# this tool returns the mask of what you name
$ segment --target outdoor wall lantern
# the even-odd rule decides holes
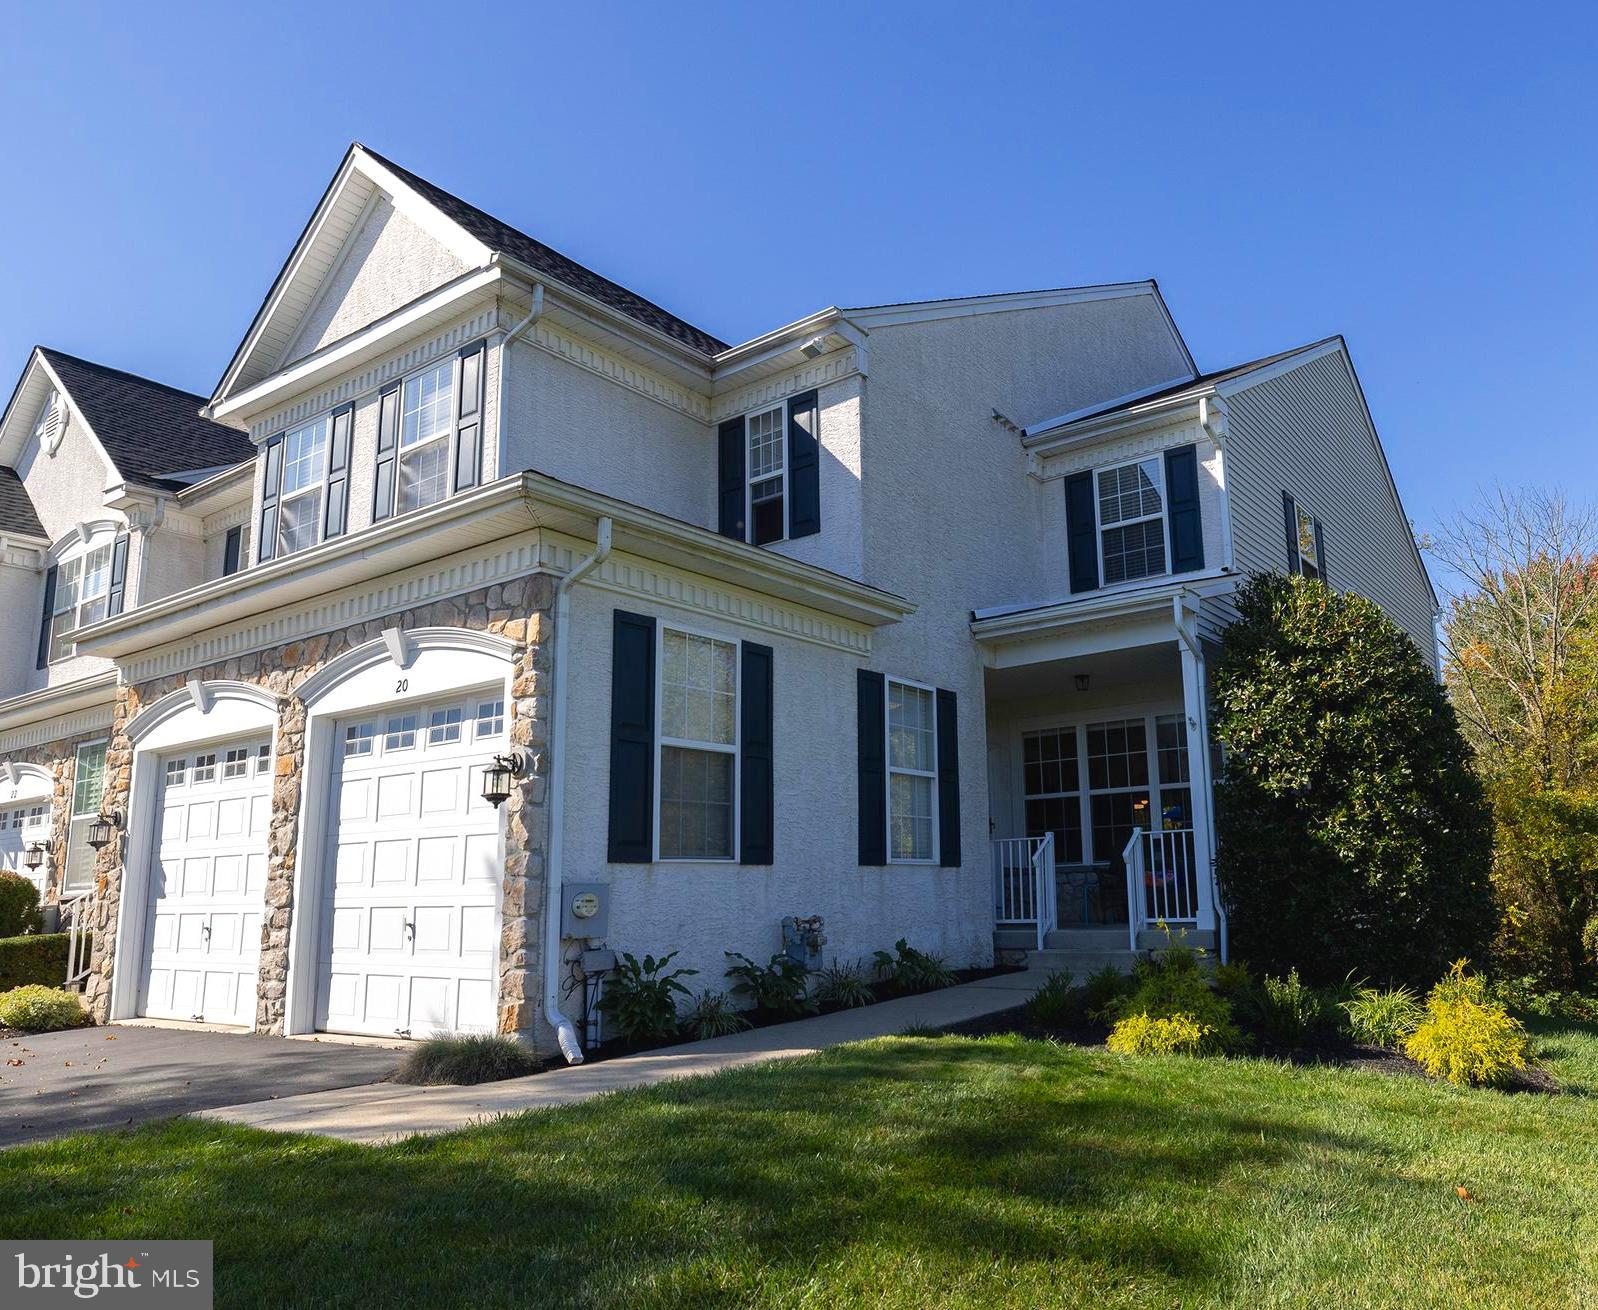
[[[24,864],[31,871],[36,871],[44,864],[46,853],[43,843],[35,842],[28,846],[24,855]]]
[[[89,827],[87,840],[89,845],[97,851],[108,845],[112,838],[114,830],[119,829],[123,826],[123,817],[120,811],[102,812],[96,817]]]
[[[484,800],[497,808],[505,802],[511,793],[513,780],[523,778],[529,769],[526,757],[522,752],[514,751],[506,755],[496,755],[489,766],[484,770],[482,795]]]
[[[1079,692],[1085,692],[1089,689],[1090,681],[1090,675],[1078,673],[1074,677],[1074,681],[1075,689]]]

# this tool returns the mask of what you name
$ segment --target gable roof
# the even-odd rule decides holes
[[[642,297],[565,256],[536,239],[406,169],[358,142],[359,148],[414,189],[490,250],[507,256],[642,323],[709,357],[728,349],[728,344]]]
[[[43,538],[47,535],[21,479],[13,468],[0,465],[0,532],[14,532]]]
[[[116,469],[126,481],[163,490],[177,490],[195,481],[193,473],[240,463],[253,458],[256,450],[245,432],[202,418],[198,411],[206,402],[204,397],[42,346],[37,349],[90,427]]]

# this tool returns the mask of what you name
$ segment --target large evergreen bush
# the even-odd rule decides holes
[[[1251,579],[1237,595],[1239,620],[1226,630],[1214,678],[1215,731],[1226,752],[1217,789],[1217,875],[1230,918],[1232,951],[1265,971],[1280,973],[1296,966],[1314,983],[1335,982],[1353,971],[1367,979],[1430,986],[1457,957],[1481,954],[1494,934],[1490,818],[1451,704],[1414,643],[1371,602],[1301,578],[1265,574]]]

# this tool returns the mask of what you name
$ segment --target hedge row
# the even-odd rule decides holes
[[[0,938],[0,993],[19,986],[33,984],[61,987],[66,977],[70,933],[55,933]],[[86,933],[83,945],[85,952],[88,947],[88,937]]]

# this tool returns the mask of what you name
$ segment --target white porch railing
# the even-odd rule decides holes
[[[61,904],[61,920],[69,934],[68,960],[65,984],[68,988],[75,987],[86,978],[90,970],[89,920],[93,893],[85,892]]]
[[[1155,923],[1194,924],[1198,917],[1198,886],[1194,831],[1190,828],[1151,831],[1139,828],[1134,831],[1123,852],[1126,869],[1130,949],[1137,951],[1139,929]]]
[[[1041,837],[996,839],[992,842],[995,898],[995,920],[1001,926],[1027,925],[1035,927],[1037,949],[1043,950],[1045,936],[1056,924],[1056,863],[1053,834]]]

